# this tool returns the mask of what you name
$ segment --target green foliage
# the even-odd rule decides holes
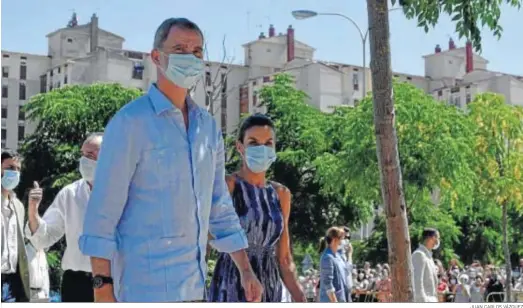
[[[278,158],[271,172],[272,179],[287,186],[293,195],[290,222],[291,237],[295,240],[310,243],[316,241],[330,226],[343,224],[352,225],[365,220],[370,216],[369,212],[356,207],[349,195],[332,194],[325,190],[317,179],[315,161],[317,157],[333,151],[331,140],[328,129],[331,117],[308,104],[306,94],[294,87],[294,79],[289,75],[281,74],[274,77],[274,83],[265,87],[260,91],[260,99],[267,108],[267,114],[274,120],[276,133]],[[307,226],[307,230],[303,230],[303,226]]]
[[[127,89],[118,84],[95,84],[86,86],[80,85],[68,86],[46,93],[33,96],[25,108],[29,120],[38,123],[35,132],[25,140],[21,148],[21,153],[24,157],[21,183],[18,189],[18,195],[23,196],[32,186],[33,181],[37,181],[44,190],[44,198],[40,207],[40,214],[43,214],[61,188],[80,178],[77,168],[81,145],[89,133],[101,132],[111,117],[124,105],[139,96],[141,92],[135,89]],[[60,277],[58,264],[56,260],[61,258],[66,241],[61,241],[52,248],[52,253],[48,254],[52,273],[52,289],[57,289],[59,282],[55,277]]]
[[[442,0],[438,1],[424,0],[392,0],[393,6],[397,1],[401,5],[406,16],[410,19],[417,19],[418,23],[418,27],[422,27],[427,33],[430,27],[436,27],[441,13],[445,13],[450,16],[455,24],[455,29],[460,38],[465,37],[472,42],[476,50],[481,51],[481,29],[485,27],[492,31],[495,36],[500,38],[503,29],[499,23],[503,3],[510,6],[520,9],[522,4],[522,0]]]
[[[403,182],[407,205],[412,238],[420,236],[422,229],[429,226],[435,227],[442,231],[445,254],[452,255],[452,243],[457,242],[460,231],[455,224],[455,219],[464,216],[472,199],[472,188],[476,182],[472,164],[473,126],[464,113],[454,107],[438,103],[434,99],[412,85],[405,83],[395,83],[394,89],[399,152],[402,165]],[[332,127],[334,143],[338,145],[339,151],[316,157],[315,163],[318,169],[317,178],[331,194],[344,194],[352,196],[358,208],[372,209],[381,202],[381,196],[373,118],[372,98],[368,97],[353,109],[344,109],[333,114]],[[383,246],[377,247],[376,253],[383,253]],[[439,195],[438,200],[434,200],[434,195]]]

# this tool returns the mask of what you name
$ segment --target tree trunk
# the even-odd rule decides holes
[[[394,107],[392,93],[392,79],[389,29],[388,0],[367,0],[368,16],[370,31],[370,44],[372,83],[373,87],[372,91],[373,97],[375,132],[377,145],[377,155],[380,172],[380,177],[383,203],[385,208],[387,231],[389,262],[391,266],[392,292],[393,302],[413,302],[413,289],[411,249],[405,199],[403,191],[401,170],[398,151],[396,130],[394,124]]]
[[[512,270],[511,265],[510,250],[508,240],[508,230],[507,232],[508,226],[508,202],[504,201],[502,205],[502,215],[503,237],[503,245],[505,262],[506,270],[506,278],[505,285],[506,289],[505,302],[511,302],[512,284]]]

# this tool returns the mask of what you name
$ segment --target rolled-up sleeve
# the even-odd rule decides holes
[[[336,292],[335,288],[333,284],[334,274],[334,266],[335,268],[334,262],[332,259],[326,256],[321,257],[320,268],[320,285],[328,292]]]
[[[37,216],[38,224],[38,228],[33,234],[29,227],[29,223],[27,223],[24,230],[26,237],[37,250],[41,250],[46,249],[53,245],[65,235],[65,221],[64,217],[65,213],[64,211],[66,198],[66,193],[65,188],[58,193],[50,207],[47,210],[42,218]]]
[[[83,233],[79,239],[79,247],[84,255],[111,260],[116,250],[116,242],[115,235],[117,225],[120,219],[127,201],[129,187],[138,161],[139,153],[136,145],[133,125],[122,110],[110,121],[105,130],[101,150],[99,154],[92,191],[85,215]]]
[[[216,168],[213,187],[212,202],[210,214],[209,231],[213,238],[210,242],[211,246],[220,252],[231,253],[248,247],[247,239],[244,231],[240,224],[239,219],[234,209],[229,191],[225,179],[225,171],[224,144],[221,132],[218,132],[218,142],[216,156]]]

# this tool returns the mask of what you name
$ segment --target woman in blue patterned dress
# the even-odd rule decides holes
[[[260,114],[255,114],[245,119],[240,128],[236,147],[242,158],[242,167],[238,172],[226,178],[235,209],[248,238],[249,247],[247,251],[251,266],[264,288],[261,302],[282,302],[282,280],[295,302],[306,302],[304,294],[298,282],[290,248],[288,223],[290,211],[291,192],[282,184],[266,181],[266,171],[276,159],[275,144],[276,139],[273,122],[267,117]],[[212,279],[208,298],[210,302],[246,302],[245,294],[241,285],[240,273],[228,254],[221,253],[219,256]]]

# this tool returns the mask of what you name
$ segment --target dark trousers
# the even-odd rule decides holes
[[[61,302],[94,302],[94,293],[92,283],[92,277],[91,273],[79,271],[66,270],[63,275],[62,279],[61,292]]]
[[[27,302],[29,301],[24,291],[22,281],[18,272],[13,274],[2,274],[1,277],[2,291],[1,298],[1,302]]]

